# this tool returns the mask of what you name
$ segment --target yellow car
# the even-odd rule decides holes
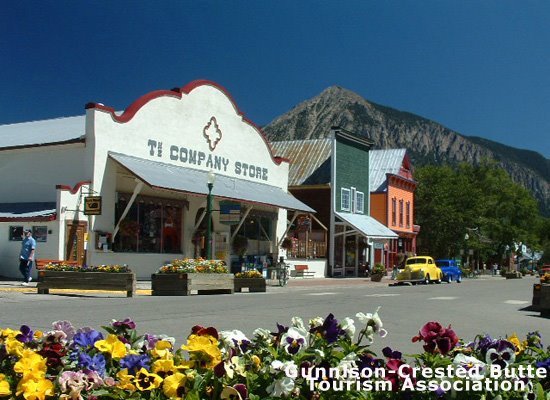
[[[414,257],[410,257],[406,260],[404,269],[398,274],[397,279],[398,282],[410,282],[414,283],[419,282],[427,283],[433,282],[440,283],[443,277],[443,272],[436,264],[433,258],[428,256],[416,256]]]

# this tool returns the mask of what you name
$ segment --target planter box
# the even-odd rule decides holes
[[[199,294],[234,294],[234,274],[198,273],[168,273],[166,274],[154,274],[151,276],[152,296],[187,296],[193,294],[190,292],[195,291]]]
[[[370,279],[372,280],[370,281],[377,282],[381,282],[382,279],[384,275],[382,274],[374,274],[372,275],[371,275]]]
[[[248,292],[266,292],[266,280],[263,278],[234,278],[234,292],[242,292],[242,288],[248,288]]]
[[[505,274],[505,278],[508,279],[518,279],[522,278],[522,274],[519,272],[509,272]]]
[[[135,273],[82,272],[68,271],[51,271],[43,270],[39,272],[37,287],[38,294],[48,294],[50,289],[96,290],[115,291],[126,291],[128,297],[132,297],[136,289],[136,280]]]
[[[533,290],[532,309],[536,311],[540,311],[541,315],[546,316],[550,316],[550,284],[533,284]]]

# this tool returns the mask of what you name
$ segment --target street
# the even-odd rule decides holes
[[[466,279],[461,283],[390,287],[387,283],[375,284],[362,278],[333,280],[330,285],[320,279],[313,282],[292,282],[288,287],[269,287],[267,293],[244,293],[229,295],[174,297],[154,297],[142,294],[130,299],[118,294],[87,293],[38,295],[33,289],[24,292],[6,289],[9,284],[0,286],[0,328],[18,328],[22,324],[27,324],[33,329],[48,330],[55,320],[69,320],[77,327],[87,326],[98,328],[114,319],[132,318],[136,322],[139,333],[167,334],[176,338],[178,344],[183,343],[193,325],[213,326],[220,330],[240,329],[249,336],[257,326],[275,330],[275,323],[289,324],[292,316],[299,316],[306,320],[331,313],[339,320],[347,316],[355,318],[357,312],[373,312],[380,306],[379,314],[388,332],[387,338],[376,338],[372,348],[377,352],[387,345],[406,353],[420,352],[423,348],[417,343],[411,343],[411,339],[427,321],[437,321],[446,326],[451,324],[458,336],[466,341],[473,340],[476,334],[487,333],[494,337],[510,335],[516,332],[521,339],[529,332],[538,330],[547,341],[550,330],[550,319],[541,318],[538,313],[523,310],[531,304],[532,286],[538,279],[531,277],[509,280],[498,277],[484,277],[476,279]]]

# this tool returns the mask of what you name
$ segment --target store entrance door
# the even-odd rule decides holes
[[[85,264],[84,237],[87,230],[87,223],[82,221],[74,222],[68,222],[66,228],[66,246],[65,259],[69,261],[77,261],[81,265]]]

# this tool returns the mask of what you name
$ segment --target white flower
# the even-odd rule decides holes
[[[236,356],[233,356],[229,361],[224,363],[224,368],[228,377],[231,379],[233,379],[235,373],[241,376],[246,377],[246,366],[241,358]]]
[[[253,335],[258,338],[268,342],[269,344],[272,340],[272,336],[270,331],[266,329],[262,328],[258,328],[253,331]]]
[[[239,349],[245,351],[247,346],[250,342],[250,341],[241,330],[233,330],[231,331],[220,331],[220,337],[223,344],[226,349],[226,351],[230,349]]]
[[[375,333],[378,333],[380,337],[384,337],[388,334],[386,330],[382,329],[383,325],[381,320],[378,314],[379,306],[374,314],[369,313],[365,314],[361,312],[357,313],[356,316],[360,322],[366,325],[363,331],[366,337],[371,344],[373,341],[373,337]]]
[[[357,355],[353,352],[345,356],[339,363],[337,367],[339,374],[339,380],[348,380],[351,378],[349,375],[351,371],[357,368],[356,359],[357,361]]]
[[[354,334],[355,334],[356,328],[354,324],[354,320],[348,317],[346,317],[341,323],[341,329],[345,331],[348,336],[348,337],[353,338]]]
[[[482,380],[486,374],[486,364],[480,360],[474,357],[468,356],[460,353],[455,356],[452,362],[456,365],[464,368],[468,371],[475,367],[475,373],[472,371],[467,375],[474,380]]]
[[[315,317],[317,318],[310,319],[309,322],[310,327],[313,328],[318,327],[323,325],[324,321],[325,320],[321,317]]]
[[[306,328],[302,319],[303,318],[297,317],[293,317],[291,320],[293,326],[301,330],[306,330]]]
[[[275,374],[279,373],[280,372],[284,372],[286,376],[293,377],[298,375],[298,368],[294,361],[290,361],[282,362],[278,360],[273,360],[270,366],[270,373]]]
[[[281,336],[281,340],[280,345],[286,350],[288,354],[294,355],[304,350],[307,344],[307,338],[308,334],[307,331],[293,327],[290,327],[288,331]]]
[[[274,397],[285,397],[289,395],[293,390],[295,385],[293,379],[289,377],[285,377],[276,380],[267,387],[266,389],[269,394]]]

